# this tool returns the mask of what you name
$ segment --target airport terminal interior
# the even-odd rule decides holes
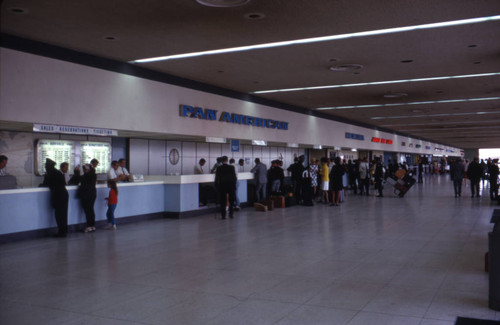
[[[0,246],[0,270],[2,275],[0,295],[0,323],[5,324],[334,324],[385,325],[389,324],[454,325],[457,316],[480,319],[500,320],[500,313],[488,308],[488,273],[484,271],[491,213],[495,205],[490,201],[488,183],[484,183],[481,197],[470,198],[470,187],[464,187],[462,198],[455,198],[448,175],[425,175],[423,184],[418,184],[402,199],[385,188],[385,198],[347,193],[344,203],[337,207],[317,203],[313,207],[297,206],[265,212],[247,208],[235,213],[235,219],[222,220],[216,213],[185,219],[160,219],[120,225],[116,232],[99,229],[94,233],[72,233],[65,239],[47,238],[8,243]]]
[[[46,0],[0,0],[0,324],[110,324],[221,324],[472,325],[500,324],[500,223],[500,200],[490,197],[490,190],[498,186],[498,151],[480,151],[500,148],[500,0],[147,0]],[[320,202],[320,197],[310,198],[313,170],[325,171],[316,188],[330,186],[324,193],[344,193],[339,205]],[[341,168],[370,186],[369,196],[353,193],[348,175],[340,175]],[[273,198],[255,193],[264,182],[263,164],[280,175],[268,182]],[[480,196],[471,195],[471,181],[465,163],[481,173]],[[242,206],[221,219],[234,191]],[[235,160],[235,169],[217,166],[224,155]],[[461,196],[454,192],[454,181],[463,180]],[[494,159],[480,165],[472,163],[477,157]],[[107,212],[116,206],[114,222]],[[323,159],[322,168],[310,162]]]

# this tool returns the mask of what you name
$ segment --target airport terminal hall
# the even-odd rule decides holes
[[[468,325],[500,324],[500,0],[109,0],[0,0],[0,324],[11,325]]]

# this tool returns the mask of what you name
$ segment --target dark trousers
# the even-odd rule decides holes
[[[301,196],[302,188],[302,181],[300,180],[294,180],[293,183],[294,196],[295,196],[297,204],[298,203],[302,200],[302,194]]]
[[[379,179],[375,179],[375,186],[378,191],[378,194],[379,196],[383,196],[383,189],[382,180],[381,178]]]
[[[68,207],[68,199],[69,197],[68,192],[63,192],[56,195],[53,195],[52,200],[52,204],[54,208],[55,212],[55,217],[58,228],[58,233],[62,235],[66,234],[68,230],[68,219],[67,215]]]
[[[354,192],[354,194],[357,194],[357,190],[356,177],[354,176],[349,176],[349,181],[350,187]]]
[[[226,209],[227,197],[229,201],[229,215],[232,219],[233,215],[233,211],[235,198],[235,187],[233,184],[227,185],[222,184],[219,188],[218,190],[219,192],[220,210],[222,218],[226,218]]]
[[[95,217],[94,206],[96,198],[96,194],[91,193],[93,194],[84,195],[81,199],[82,208],[83,208],[86,218],[87,227],[95,227]]]
[[[495,179],[490,178],[490,198],[493,200],[498,198],[498,177],[494,178]]]
[[[462,179],[457,179],[459,180],[453,180],[455,195],[455,196],[460,195],[461,195],[462,181]]]
[[[361,193],[362,195],[365,191],[368,196],[369,192],[369,178],[361,179],[360,177],[359,182],[360,195]]]
[[[477,195],[475,196],[479,196],[479,189],[480,179],[472,178],[470,179],[471,185],[471,192],[472,196]]]

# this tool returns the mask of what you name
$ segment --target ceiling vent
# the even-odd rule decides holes
[[[249,0],[195,0],[200,4],[205,6],[214,7],[235,7],[243,5],[251,1]]]
[[[359,70],[363,68],[363,65],[357,64],[343,64],[341,65],[331,66],[329,69],[332,71],[338,72],[343,71],[354,71]]]

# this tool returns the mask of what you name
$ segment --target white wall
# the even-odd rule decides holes
[[[0,121],[11,121],[92,127],[171,134],[224,137],[250,140],[255,139],[285,143],[294,143],[353,148],[372,150],[434,154],[434,144],[387,133],[252,103],[135,77],[7,49],[1,48],[0,53]],[[289,131],[180,117],[179,108],[181,104],[196,106],[234,113],[285,121],[289,122]],[[365,141],[345,139],[345,132],[365,135]],[[373,136],[394,140],[392,145],[370,142]],[[421,148],[409,148],[408,143],[421,144]],[[424,149],[427,145],[432,146],[431,150]],[[217,154],[210,151],[210,158]],[[402,146],[401,142],[406,142],[407,146]]]

